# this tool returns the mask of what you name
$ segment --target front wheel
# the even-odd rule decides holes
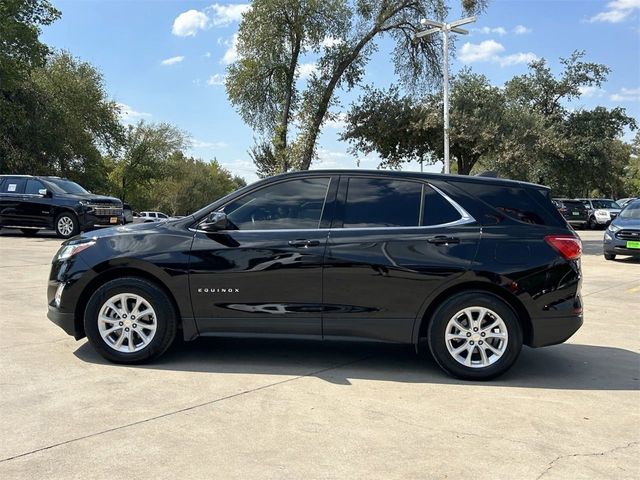
[[[523,339],[521,326],[514,312],[504,301],[493,295],[481,292],[465,292],[449,298],[435,312],[431,320],[428,331],[429,348],[438,365],[449,374],[462,379],[475,380],[486,380],[497,377],[507,371],[517,359],[522,347]]]
[[[56,217],[54,226],[56,234],[59,238],[64,238],[66,239],[76,235],[79,233],[79,223],[76,216],[71,213],[62,213]]]
[[[605,253],[604,254],[604,258],[607,260],[615,260],[616,256],[615,254]]]
[[[84,321],[85,332],[91,344],[106,359],[116,363],[134,364],[146,362],[156,358],[163,354],[173,342],[177,332],[177,315],[171,301],[163,290],[156,285],[141,278],[123,277],[108,282],[98,288],[89,301],[86,307]]]

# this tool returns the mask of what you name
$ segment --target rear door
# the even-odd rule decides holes
[[[336,193],[331,189],[332,179],[329,175],[311,175],[271,183],[254,190],[222,207],[231,226],[228,230],[212,233],[199,230],[195,232],[190,263],[190,284],[193,309],[200,333],[223,333],[272,334],[320,337],[321,333],[323,255],[325,251],[329,225],[321,223],[322,217],[330,214],[325,208],[325,199]]]
[[[350,176],[341,178],[336,217],[329,236],[323,281],[326,312],[323,316],[323,336],[328,337],[359,337],[406,343],[411,342],[413,325],[428,295],[445,283],[463,274],[469,267],[478,247],[480,229],[477,223],[462,209],[429,184],[402,178],[366,176]]]
[[[23,217],[21,219],[21,208],[23,201],[24,191],[26,180],[25,178],[13,178],[9,177],[4,179],[0,187],[0,224],[7,226],[25,226]]]

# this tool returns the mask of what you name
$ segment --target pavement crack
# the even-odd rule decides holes
[[[126,424],[85,435],[42,447],[1,459],[0,463],[2,463],[21,458],[37,453],[98,436],[136,426],[197,409],[217,403],[291,382],[304,378],[312,377],[328,371],[351,365],[374,357],[373,353],[359,358],[331,366],[283,380],[275,382],[221,397],[209,401],[168,412]]]
[[[640,444],[640,441],[633,441],[621,446],[615,447],[606,451],[590,453],[581,453],[561,455],[556,457],[555,459],[548,463],[547,468],[538,476],[536,480],[538,480],[545,476],[558,462],[567,458],[578,457],[604,456],[611,453],[633,447],[634,446]]]

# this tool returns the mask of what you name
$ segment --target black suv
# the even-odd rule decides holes
[[[586,206],[580,200],[564,199],[559,198],[552,200],[558,210],[569,224],[578,228],[586,228],[589,223],[589,212]]]
[[[123,223],[122,203],[119,199],[90,193],[76,183],[64,178],[48,176],[0,175],[0,227],[21,229],[24,234],[35,234],[41,229],[53,229],[60,238],[68,238],[96,227],[117,225]]]
[[[163,222],[124,226],[83,235],[64,243],[53,260],[48,290],[49,318],[78,340],[86,335],[99,353],[109,360],[122,363],[146,362],[164,353],[178,335],[189,341],[199,336],[234,335],[281,336],[322,339],[360,339],[428,346],[438,364],[450,374],[467,379],[487,379],[503,373],[515,362],[523,344],[537,347],[566,341],[582,324],[580,241],[551,202],[549,190],[543,186],[499,179],[400,172],[338,170],[299,172],[272,177],[236,191],[188,217]]]

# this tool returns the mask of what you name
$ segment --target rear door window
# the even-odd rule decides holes
[[[343,219],[343,228],[350,228],[410,227],[419,225],[422,191],[422,183],[390,179],[353,177],[349,179]]]
[[[462,218],[459,212],[454,208],[452,204],[430,186],[425,186],[424,195],[424,202],[422,222],[422,226],[434,226],[441,225],[457,221]]]
[[[1,188],[0,193],[13,194],[22,194],[24,191],[25,183],[26,183],[24,178],[7,178],[3,183]]]

